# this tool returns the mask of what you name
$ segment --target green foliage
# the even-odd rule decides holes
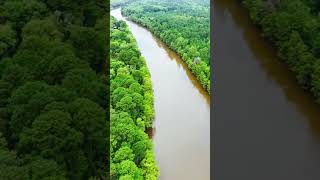
[[[82,138],[81,134],[74,129],[70,127],[71,119],[70,114],[60,111],[54,110],[42,114],[38,117],[34,121],[31,128],[24,131],[20,136],[20,141],[18,145],[18,152],[26,152],[32,154],[40,154],[43,158],[53,159],[68,170],[72,179],[78,179],[82,177],[85,164],[83,161],[83,155],[78,147],[79,147]]]
[[[155,159],[153,153],[154,152],[148,151],[147,152],[145,157],[141,163],[142,169],[143,169],[143,173],[145,177],[146,180],[156,180],[155,176],[156,177],[158,173],[157,167],[156,169],[155,166],[152,164],[155,164]]]
[[[15,152],[8,149],[6,144],[6,140],[2,136],[0,132],[0,179],[27,179],[40,180],[44,179],[46,180],[55,179],[59,179],[63,180],[67,178],[65,178],[65,173],[58,165],[55,161],[44,159],[39,156],[28,156],[24,158],[19,158]]]
[[[111,6],[112,8],[116,8],[127,4],[132,2],[136,0],[110,0]]]
[[[47,15],[48,11],[47,13],[46,5],[36,0],[11,0],[13,1],[8,1],[4,2],[1,9],[5,10],[4,11],[3,14],[5,20],[10,22],[14,24],[15,29],[20,29],[22,26],[33,18],[40,18]]]
[[[65,176],[66,174],[65,172],[61,170],[61,168],[55,161],[49,160],[44,159],[40,157],[27,157],[25,161],[29,164],[27,166],[31,175],[31,179],[37,179],[42,180],[40,179],[49,180],[58,179],[62,180],[66,180]]]
[[[303,88],[312,92],[318,102],[320,102],[320,75],[319,70],[320,46],[319,41],[320,29],[319,31],[320,23],[318,19],[319,6],[319,2],[315,0],[266,1],[258,0],[244,0],[243,3],[249,10],[251,18],[253,19],[255,23],[262,27],[264,36],[270,40],[275,46],[281,59],[288,64],[289,68],[296,74],[297,81]]]
[[[43,2],[47,5],[49,9],[55,10],[56,15],[58,15],[61,21],[66,24],[74,24],[84,26],[93,26],[97,23],[95,22],[106,13],[109,7],[108,4],[109,4],[107,0],[94,0],[96,1],[90,0],[85,1],[63,0],[40,0]]]
[[[108,155],[107,141],[109,132],[107,114],[109,105],[107,101],[108,91],[106,73],[108,52],[109,17],[107,13],[108,5],[107,0],[91,0],[83,1],[61,0],[16,0],[4,1],[0,0],[0,179],[46,180],[83,179],[107,179]]]
[[[11,49],[15,46],[17,40],[16,39],[16,33],[12,28],[11,26],[7,24],[3,25],[0,24],[0,57],[2,56]]]
[[[1,148],[0,151],[0,179],[28,179],[28,173],[27,168],[23,166],[20,166],[20,164],[22,160],[18,158],[17,157],[15,152],[11,152],[7,149],[5,148]]]
[[[81,59],[85,60],[89,63],[91,67],[97,71],[99,70],[104,62],[107,55],[107,51],[105,51],[105,47],[107,43],[104,38],[104,36],[100,36],[100,32],[99,32],[92,28],[83,27],[79,28],[80,27],[76,27],[71,29],[71,30],[70,40],[73,47],[77,49],[77,54]]]
[[[197,78],[205,89],[210,93],[210,20],[209,1],[166,1],[145,0],[141,1],[135,1],[128,4],[123,8],[122,12],[132,20],[146,27],[161,39],[172,49],[178,53],[187,64],[189,68]]]
[[[121,179],[125,180],[130,179],[155,179],[159,176],[159,171],[153,156],[153,151],[152,142],[144,131],[146,127],[151,127],[154,115],[153,102],[153,92],[150,79],[150,75],[144,60],[141,56],[135,41],[126,24],[122,21],[117,21],[112,18],[111,21],[111,46],[111,78],[111,83],[110,87],[111,93],[111,118],[110,123],[111,133],[110,137],[111,175],[111,179]]]
[[[64,35],[58,29],[57,24],[52,17],[43,20],[35,19],[30,21],[24,26],[22,34],[23,37],[30,36],[46,37],[50,40],[58,40],[56,39],[62,40]]]

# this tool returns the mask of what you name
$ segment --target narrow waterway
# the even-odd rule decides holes
[[[156,159],[160,168],[160,175],[159,179],[164,180],[210,180],[210,97],[187,68],[179,56],[171,50],[157,38],[151,34],[148,30],[128,20],[121,15],[120,9],[111,10],[111,15],[119,20],[123,20],[128,24],[129,28],[136,40],[143,57],[144,57],[151,74],[151,78],[154,91],[154,98],[155,116],[153,138]]]
[[[215,107],[213,126],[213,179],[218,180],[232,180],[236,179],[257,180],[320,180],[320,143],[319,139],[320,125],[320,107],[316,105],[310,96],[297,85],[294,75],[288,71],[288,67],[279,61],[273,48],[260,36],[261,31],[252,24],[246,11],[238,0],[215,0],[213,12],[214,53],[215,77],[214,85],[216,89],[214,101]]]

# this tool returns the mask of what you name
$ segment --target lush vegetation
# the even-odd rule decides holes
[[[110,6],[113,10],[113,8],[117,8],[125,5],[134,1],[137,1],[135,0],[110,0]]]
[[[84,1],[62,0],[0,0],[0,154],[0,179],[6,180],[13,179],[29,180],[60,179],[107,179],[108,143],[108,117],[109,109],[106,69],[107,69],[109,22],[108,11],[109,7],[106,0],[90,0]]]
[[[151,180],[155,180],[159,174],[159,172],[154,158],[152,141],[145,132],[147,128],[151,127],[154,115],[153,102],[153,93],[150,75],[143,58],[140,53],[135,41],[127,26],[124,21],[116,21],[113,17],[111,20],[111,37],[110,52],[111,64],[110,74],[111,84],[110,88],[111,98],[111,115],[110,126],[111,132],[110,136],[111,174],[111,179],[142,180],[142,179]]]
[[[312,92],[316,99],[320,104],[320,22],[319,15],[320,3],[316,0],[287,0],[283,1],[275,0],[270,0],[266,1],[262,0],[244,0],[243,3],[249,10],[252,20],[262,28],[264,36],[274,44],[278,51],[279,56],[283,61],[287,63],[289,67],[296,75],[297,80],[303,88]]]
[[[208,92],[210,92],[210,14],[209,8],[210,6],[209,1],[185,1],[169,0],[158,1],[152,0],[142,0],[127,4],[121,11],[132,20],[146,27],[161,39],[172,49],[178,53],[187,64],[190,69]]]

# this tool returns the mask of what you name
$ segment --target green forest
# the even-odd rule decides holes
[[[197,78],[204,88],[210,93],[210,7],[210,1],[180,1],[176,0],[172,1],[164,0],[165,1],[145,0],[142,1],[134,1],[126,5],[122,10],[123,14],[128,17],[133,21],[146,27],[168,45],[173,50],[177,52],[187,64],[189,68]],[[124,1],[117,0],[114,6],[121,5],[126,2]]]
[[[110,0],[110,6],[112,9],[127,5],[127,4],[132,2],[137,0]]]
[[[259,25],[263,32],[263,36],[267,38],[276,48],[279,56],[289,67],[296,75],[296,78],[299,84],[306,90],[312,93],[316,99],[319,104],[320,102],[320,24],[319,14],[320,8],[320,2],[316,0],[286,0],[282,1],[278,0],[267,1],[259,0],[243,0],[243,3],[249,11],[251,18],[255,24]]]
[[[107,0],[91,0],[83,1],[61,0],[0,0],[0,179],[7,180],[27,180],[72,179],[76,180],[85,179],[107,179],[109,130],[108,123],[109,106],[108,97],[108,80],[106,75],[108,67],[109,21],[109,6]]]
[[[131,180],[156,180],[159,174],[159,171],[154,156],[152,140],[146,133],[146,128],[152,127],[152,122],[154,117],[153,98],[153,91],[149,72],[144,59],[141,55],[134,38],[128,28],[124,21],[118,21],[112,18],[110,28],[111,28],[110,45],[110,72],[111,114],[110,127],[111,131],[110,138],[110,161],[111,159],[110,173],[111,179]]]

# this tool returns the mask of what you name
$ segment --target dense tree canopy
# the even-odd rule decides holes
[[[109,6],[106,0],[90,0],[84,1],[62,0],[16,0],[4,1],[0,0],[0,179],[48,180],[53,179],[107,179],[107,170],[109,158],[107,145],[109,137],[108,116],[109,110],[107,79],[106,75],[108,51],[109,18],[108,13]]]
[[[169,0],[158,1],[152,0],[142,0],[138,1],[130,1],[121,11],[132,20],[146,27],[165,42],[169,47],[178,53],[187,64],[190,69],[206,90],[210,93],[210,14],[209,8],[210,4],[209,1],[199,0],[198,1],[178,0],[169,1]]]
[[[110,2],[111,8],[115,8],[123,6],[134,1],[137,1],[135,0],[110,0]]]
[[[111,83],[110,87],[111,95],[111,112],[110,127],[111,133],[110,138],[111,174],[111,179],[116,179],[155,180],[159,174],[159,171],[156,164],[153,151],[152,141],[145,132],[146,128],[151,127],[154,115],[153,102],[153,91],[151,86],[150,75],[144,60],[141,56],[135,41],[126,24],[122,21],[116,21],[113,17],[111,20],[111,41],[110,48],[111,66],[110,73]]]

